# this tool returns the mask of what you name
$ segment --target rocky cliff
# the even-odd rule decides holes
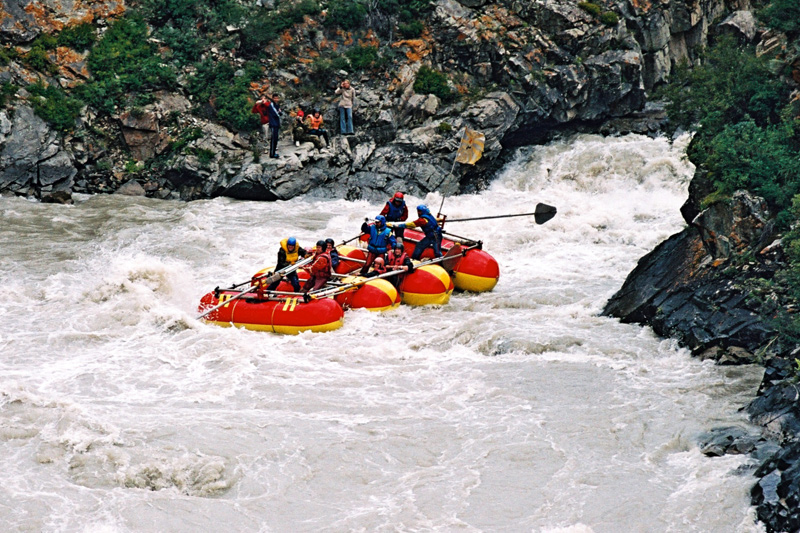
[[[144,2],[102,1],[82,2],[11,0],[0,5],[0,32],[6,45],[0,82],[15,89],[0,115],[0,190],[33,197],[64,199],[72,192],[116,192],[125,183],[127,193],[186,200],[219,196],[261,200],[287,199],[307,193],[332,197],[380,199],[399,188],[420,196],[432,190],[448,194],[484,187],[513,146],[539,142],[560,131],[581,128],[604,132],[657,131],[663,116],[644,113],[647,91],[665,79],[679,61],[693,62],[711,30],[748,32],[748,1],[699,0],[646,3],[633,0],[578,4],[565,0],[536,1],[437,0],[428,4],[418,38],[399,38],[392,11],[364,13],[362,28],[346,31],[326,23],[335,7],[333,1],[314,4],[323,11],[300,19],[254,52],[241,24],[224,27],[224,44],[205,48],[198,59],[230,65],[234,80],[255,62],[261,70],[251,87],[282,92],[287,113],[299,105],[320,107],[330,130],[338,123],[334,90],[339,79],[351,76],[358,93],[355,116],[356,136],[335,136],[327,149],[317,150],[309,143],[296,146],[285,127],[279,147],[280,159],[265,160],[257,133],[215,120],[220,107],[216,97],[193,93],[197,64],[181,63],[174,85],[165,90],[142,90],[134,104],[100,112],[98,104],[82,106],[73,124],[54,130],[51,122],[36,118],[32,111],[55,97],[27,90],[33,82],[58,87],[70,96],[97,76],[87,67],[94,50],[82,51],[68,46],[40,47],[41,38],[90,22],[102,39],[114,19],[142,11]],[[474,167],[452,164],[465,126],[486,134],[485,157]],[[380,60],[364,68],[340,62],[321,79],[317,74],[324,54],[358,52],[374,46]],[[446,98],[413,89],[422,65],[444,74],[452,97]],[[241,3],[250,18],[286,9],[292,2],[258,1]],[[151,33],[150,39],[166,65],[177,64],[177,52]]]

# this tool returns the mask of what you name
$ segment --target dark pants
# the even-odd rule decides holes
[[[270,137],[270,145],[269,154],[271,158],[276,156],[279,133],[279,126],[275,126],[269,125]]]
[[[285,278],[292,284],[294,292],[300,292],[300,285],[298,275],[296,271],[286,274]],[[267,290],[271,291],[275,290],[278,286],[281,280],[279,279],[278,281],[274,282],[267,287]]]
[[[328,134],[326,130],[322,129],[312,129],[307,132],[311,135],[321,136],[325,141],[327,146],[330,144]]]
[[[435,238],[426,235],[420,242],[416,244],[415,249],[411,257],[413,260],[418,260],[427,247],[433,247],[434,257],[438,258],[442,256],[441,247],[442,234],[437,234]]]
[[[321,289],[330,278],[328,277],[318,277],[312,275],[305,283],[302,290],[304,292],[308,292],[311,290],[316,290]]]

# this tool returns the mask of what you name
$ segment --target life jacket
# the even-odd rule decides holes
[[[385,262],[381,265],[380,265],[376,262],[374,263],[373,264],[373,270],[379,274],[380,275],[384,274],[388,271],[387,270]]]
[[[285,254],[287,263],[292,264],[296,263],[298,259],[299,255],[299,245],[295,244],[293,253],[288,250],[288,237],[280,242],[280,245],[283,250]]]
[[[318,118],[313,115],[309,115],[307,119],[309,122],[311,130],[312,129],[320,129],[322,125],[323,121],[323,118],[321,114]]]
[[[387,246],[392,233],[391,229],[385,226],[380,231],[375,224],[370,227],[370,238],[368,244],[368,250],[373,253],[380,254],[384,254],[387,250]]]
[[[332,268],[337,268],[339,264],[340,260],[339,256],[339,252],[335,248],[328,252],[327,252],[329,255],[331,260],[331,264]]]
[[[319,278],[331,278],[331,260],[330,256],[326,251],[320,254],[317,254],[311,268],[311,274]]]
[[[399,207],[395,205],[393,201],[389,201],[386,205],[387,205],[387,212],[385,218],[389,221],[400,221],[405,211],[406,205],[404,200]]]
[[[439,226],[437,221],[433,215],[429,214],[424,214],[419,217],[427,221],[427,223],[421,227],[425,235],[432,238],[437,237],[441,234],[441,229]]]
[[[386,257],[386,264],[389,266],[402,266],[406,263],[407,255],[404,251],[400,256],[396,256],[393,252],[389,252]]]

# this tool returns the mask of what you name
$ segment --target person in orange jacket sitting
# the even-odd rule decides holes
[[[324,129],[322,129],[323,122],[323,118],[321,114],[319,109],[315,108],[312,114],[307,117],[307,122],[310,128],[308,134],[320,136],[325,140],[326,146],[329,146],[329,139],[327,131]]]

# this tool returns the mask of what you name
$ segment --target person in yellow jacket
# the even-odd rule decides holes
[[[281,241],[277,259],[276,271],[280,270],[296,263],[301,258],[305,258],[308,252],[299,246],[295,237],[290,237]],[[295,292],[300,292],[300,284],[297,272],[294,271],[283,277],[291,283]],[[277,288],[281,280],[279,279],[268,286],[267,289],[271,291]]]

